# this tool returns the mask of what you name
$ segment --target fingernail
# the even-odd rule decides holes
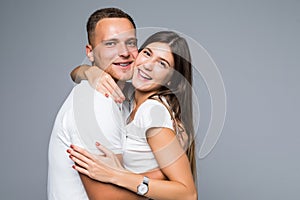
[[[67,153],[71,153],[71,150],[69,149],[67,149]]]
[[[98,142],[96,142],[96,146],[100,146],[100,143]]]
[[[74,149],[74,145],[72,144],[71,143],[70,148]]]
[[[107,97],[108,99],[109,95],[110,94],[105,93],[105,97]]]
[[[72,159],[74,157],[71,155],[69,155],[69,158]]]
[[[73,165],[72,168],[75,169],[75,165]]]

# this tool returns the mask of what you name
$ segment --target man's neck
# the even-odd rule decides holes
[[[114,79],[117,84],[119,88],[123,91],[125,87],[126,81],[115,80],[116,79]]]

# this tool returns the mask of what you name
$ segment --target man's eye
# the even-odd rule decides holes
[[[107,46],[115,46],[116,44],[117,43],[112,41],[108,41],[104,43],[106,47]]]
[[[136,47],[137,46],[137,42],[135,40],[131,40],[131,41],[126,42],[126,45],[132,47]]]

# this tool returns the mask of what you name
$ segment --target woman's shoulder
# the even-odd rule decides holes
[[[173,125],[172,118],[166,106],[161,102],[157,100],[153,99],[148,99],[140,106],[136,113],[134,121],[137,126],[146,128],[157,127],[167,127],[171,129],[172,129]]]
[[[144,110],[142,111],[156,109],[162,110],[164,110],[168,111],[168,110],[164,103],[159,100],[153,99],[147,99],[146,101],[141,104],[139,109]]]
[[[158,118],[156,119],[163,118],[171,118],[170,112],[169,111],[165,105],[160,101],[155,99],[148,99],[143,103],[141,104],[136,114],[136,115],[139,119],[140,117],[149,119],[150,118]]]

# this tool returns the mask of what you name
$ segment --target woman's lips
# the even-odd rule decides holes
[[[142,71],[143,70],[138,69],[138,74],[144,79],[148,80],[152,80],[152,79],[149,75]]]

